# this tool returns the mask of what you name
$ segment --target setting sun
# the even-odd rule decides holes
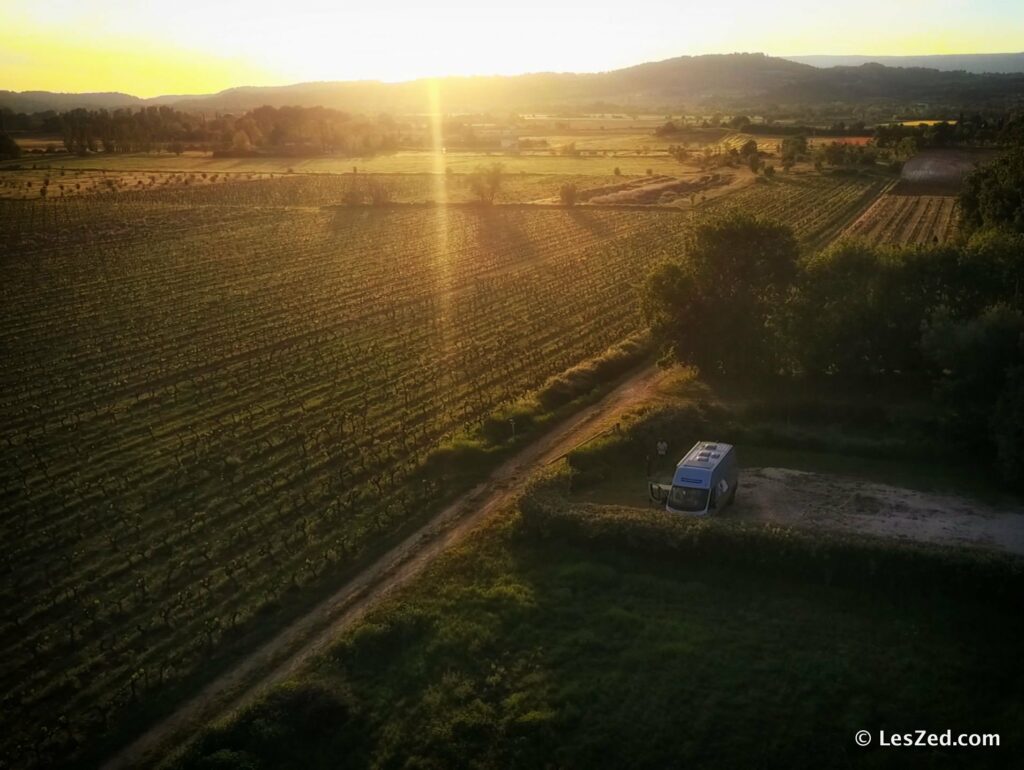
[[[922,766],[1010,767],[1024,735],[1024,292],[1024,21],[1019,0],[730,1],[456,0],[0,1],[0,770],[547,770],[780,770]]]
[[[237,85],[278,85],[307,81],[372,79],[394,81],[441,75],[508,74],[543,71],[601,71],[684,54],[759,50],[778,55],[817,54],[921,54],[1016,51],[1024,47],[1024,17],[1014,3],[1003,0],[948,3],[942,17],[932,17],[925,2],[891,3],[873,0],[859,4],[854,15],[848,6],[816,4],[810,13],[802,2],[784,0],[768,8],[761,2],[731,2],[727,12],[708,3],[640,0],[627,6],[605,7],[577,0],[557,4],[536,0],[511,3],[451,1],[441,3],[401,2],[356,5],[300,0],[296,2],[132,2],[106,14],[85,3],[6,0],[0,3],[4,21],[0,34],[0,65],[5,87],[17,90],[75,90],[122,91],[140,96],[210,92]]]

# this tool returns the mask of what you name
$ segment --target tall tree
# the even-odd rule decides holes
[[[657,267],[647,279],[643,295],[643,313],[657,340],[672,358],[698,367],[708,375],[763,371],[779,364],[777,322],[797,271],[799,248],[791,228],[741,213],[695,227],[680,258]]]

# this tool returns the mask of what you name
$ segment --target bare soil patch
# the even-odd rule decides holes
[[[969,173],[978,165],[992,160],[997,154],[995,150],[977,149],[956,149],[954,150],[926,150],[919,153],[905,163],[901,173],[901,178],[894,192],[903,195],[931,195],[956,194],[965,175]]]
[[[990,505],[954,495],[928,493],[856,479],[782,468],[764,467],[743,470],[735,504],[725,515],[788,525],[857,532],[919,542],[987,548],[1024,555],[1024,510]]]

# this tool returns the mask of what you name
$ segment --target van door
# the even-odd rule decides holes
[[[654,482],[649,482],[649,497],[652,502],[661,504],[665,504],[671,489],[671,485]]]

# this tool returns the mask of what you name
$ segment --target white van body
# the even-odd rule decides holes
[[[698,441],[678,464],[674,472],[672,484],[666,499],[666,511],[696,515],[705,515],[728,506],[734,499],[738,483],[738,470],[734,446],[720,442]]]

